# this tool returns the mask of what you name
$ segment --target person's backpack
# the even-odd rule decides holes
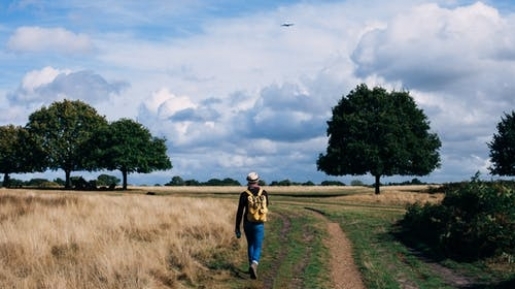
[[[266,197],[262,193],[264,189],[260,188],[258,193],[259,194],[255,195],[249,190],[244,191],[248,194],[248,201],[247,220],[253,222],[267,222],[267,216],[268,210],[267,205],[267,201]]]

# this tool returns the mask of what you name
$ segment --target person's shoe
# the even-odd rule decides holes
[[[253,261],[250,267],[250,275],[251,279],[257,279],[257,271],[258,263],[254,262]]]

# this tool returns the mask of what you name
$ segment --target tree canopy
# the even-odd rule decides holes
[[[99,115],[95,109],[87,104],[79,100],[71,101],[66,99],[60,102],[54,102],[48,108],[44,106],[30,115],[26,128],[36,139],[46,156],[45,160],[49,168],[53,170],[62,169],[65,173],[65,188],[71,188],[70,176],[71,172],[86,169],[88,160],[86,159],[87,152],[84,148],[84,144],[88,142],[92,135],[103,126],[108,125],[104,117]]]
[[[93,167],[98,168],[104,168],[108,170],[120,170],[122,173],[122,183],[123,189],[127,189],[127,175],[130,173],[149,173],[156,170],[164,170],[172,168],[172,164],[166,153],[167,151],[164,138],[153,137],[147,128],[140,124],[132,120],[124,118],[113,122],[106,126],[91,138],[90,142],[90,146],[95,148],[92,153]]]
[[[43,161],[44,157],[41,150],[35,145],[28,132],[28,131],[20,126],[9,125],[0,127],[0,173],[4,174],[3,182],[3,186],[8,187],[10,186],[10,174],[15,173],[21,173],[39,171],[44,171],[45,165]]]
[[[505,113],[501,120],[497,125],[497,133],[494,134],[492,141],[488,145],[490,152],[490,159],[492,164],[489,168],[491,174],[503,176],[511,176],[515,175],[515,111],[510,114]]]
[[[369,89],[365,84],[361,84],[347,95],[343,97],[332,110],[332,117],[327,123],[328,146],[325,154],[320,154],[317,161],[317,169],[331,175],[337,176],[344,175],[363,175],[369,173],[375,177],[375,193],[379,195],[380,177],[396,175],[426,175],[440,166],[439,150],[441,143],[437,135],[429,132],[430,127],[429,122],[422,110],[417,108],[415,101],[408,92],[387,92],[384,88],[376,87]]]

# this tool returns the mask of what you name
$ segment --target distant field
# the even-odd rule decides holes
[[[438,202],[443,198],[443,194],[439,193],[426,193],[429,188],[434,188],[434,186],[422,185],[412,185],[410,186],[381,186],[381,195],[374,195],[374,188],[359,186],[264,186],[271,196],[298,197],[304,197],[308,198],[319,197],[332,197],[341,198],[341,201],[350,202],[395,205],[402,205],[407,203],[422,202]],[[187,196],[214,195],[228,198],[232,195],[236,195],[244,190],[244,186],[129,186],[126,191],[118,189],[114,191],[94,191],[93,193],[112,194],[146,194]],[[91,191],[82,191],[58,189],[44,189],[44,190],[25,188],[13,189],[13,191],[18,191],[44,193],[78,193],[91,194]]]
[[[271,196],[290,196],[323,197],[328,196],[340,198],[344,201],[349,202],[401,205],[408,203],[421,202],[440,202],[444,195],[440,193],[429,194],[425,192],[431,187],[427,185],[413,185],[411,186],[385,186],[381,187],[381,195],[374,195],[374,188],[359,186],[263,186]],[[130,187],[129,190],[135,193],[142,193],[153,192],[159,194],[172,194],[185,195],[208,194],[238,194],[245,188],[240,186],[220,187],[209,187],[195,186],[175,187],[157,186],[155,187]]]

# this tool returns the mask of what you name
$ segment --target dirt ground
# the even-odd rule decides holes
[[[330,249],[332,258],[331,261],[331,269],[332,267],[331,277],[334,285],[334,289],[366,289],[362,281],[358,270],[352,256],[352,249],[351,244],[340,227],[338,223],[328,222],[327,229],[329,234],[329,238],[326,242],[326,244]]]

